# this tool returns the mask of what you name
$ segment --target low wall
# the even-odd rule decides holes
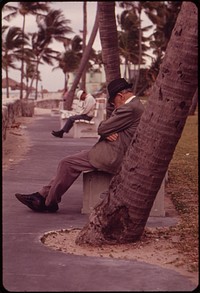
[[[7,128],[15,122],[15,118],[18,117],[32,117],[34,114],[34,103],[33,101],[25,100],[12,100],[8,99],[8,100],[3,101],[2,110],[2,139],[5,140],[6,138],[6,132]]]
[[[48,109],[59,108],[59,105],[61,101],[61,99],[46,99],[44,100],[40,100],[36,101],[38,100],[34,101],[35,108],[36,107]]]

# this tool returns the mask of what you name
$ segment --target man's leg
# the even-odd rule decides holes
[[[82,171],[87,171],[96,169],[89,163],[88,156],[88,151],[83,151],[72,156],[68,156],[61,160],[58,166],[57,171],[56,177],[50,181],[50,183],[42,188],[39,192],[37,192],[30,194],[24,194],[16,193],[15,195],[18,200],[27,206],[31,209],[37,212],[56,212],[58,209],[58,204],[61,200],[61,197],[78,177]]]
[[[49,206],[53,204],[58,203],[61,201],[61,197],[69,188],[77,178],[78,178],[82,171],[87,171],[96,169],[89,163],[88,156],[88,151],[82,151],[82,152],[72,155],[66,157],[61,160],[58,165],[56,177],[50,181],[48,185],[43,187],[39,192],[42,196],[46,198],[45,205]]]
[[[65,124],[61,130],[57,131],[52,131],[52,135],[56,136],[54,137],[58,137],[62,138],[64,133],[68,133],[73,126],[74,122],[77,120],[83,119],[86,120],[90,121],[93,118],[91,117],[90,117],[85,114],[82,114],[78,115],[74,115],[68,118]]]

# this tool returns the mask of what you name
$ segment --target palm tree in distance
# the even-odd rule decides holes
[[[12,11],[11,13],[4,17],[4,19],[9,21],[12,18],[16,16],[17,16],[18,13],[22,15],[23,19],[22,30],[22,35],[24,38],[25,34],[25,26],[26,16],[30,14],[33,15],[41,15],[40,12],[47,12],[49,11],[49,7],[47,2],[16,2],[18,3],[18,7],[13,6],[8,4],[7,3],[4,7],[5,12],[7,10]],[[24,44],[22,44],[21,49],[22,53],[21,60],[21,82],[20,95],[20,99],[24,98],[23,97],[23,89],[24,69]]]
[[[30,90],[33,84],[33,81],[36,80],[36,84],[35,99],[37,99],[38,85],[38,78],[37,78],[39,75],[39,65],[45,63],[49,65],[53,66],[53,60],[57,58],[56,57],[58,53],[57,51],[53,50],[49,47],[44,47],[43,44],[43,38],[41,33],[34,33],[29,35],[31,35],[31,44],[32,46],[31,51],[33,55],[32,61],[30,58],[28,61],[33,63],[34,65],[35,70],[32,75],[30,87]],[[30,91],[28,91],[27,92],[26,96],[27,98],[30,92]],[[35,75],[34,73],[35,71]]]
[[[90,55],[92,51],[92,46],[96,37],[96,36],[98,29],[98,13],[97,11],[94,24],[90,38],[86,47],[83,54],[78,70],[77,70],[75,78],[71,87],[67,95],[67,97],[64,105],[64,109],[69,110],[71,110],[73,100],[75,91],[77,87],[83,72],[85,68],[85,66],[87,66],[88,61],[90,57]]]
[[[196,5],[192,2],[183,2],[172,34],[157,78],[134,137],[126,153],[119,173],[113,177],[108,190],[104,198],[94,209],[89,218],[89,222],[81,231],[76,240],[77,244],[81,244],[88,243],[94,245],[124,243],[137,241],[141,238],[155,198],[160,187],[174,152],[176,146],[181,136],[198,82],[198,13]],[[106,13],[103,8],[99,13]],[[108,2],[98,2],[102,5]]]
[[[150,44],[153,49],[154,47],[154,53],[157,57],[160,53],[164,53],[171,35],[172,30],[175,24],[177,16],[180,10],[181,4],[181,2],[177,1],[160,2],[153,1],[155,2],[145,2],[144,1],[143,6],[145,13],[151,21],[156,27],[152,35],[151,36],[151,40]]]
[[[87,31],[87,1],[83,1],[83,53],[86,47],[86,43]],[[81,86],[80,86],[85,92],[86,88],[86,74],[87,70],[86,69],[88,67],[85,67],[85,70],[83,72],[81,80]]]
[[[5,71],[6,75],[6,80],[7,98],[9,98],[9,90],[8,77],[8,73],[9,67],[15,69],[16,69],[16,67],[14,63],[14,61],[19,60],[21,60],[21,49],[22,45],[27,44],[28,37],[25,35],[23,35],[21,29],[17,27],[14,27],[8,28],[8,26],[3,26],[2,29],[2,67]]]
[[[148,31],[152,26],[148,26],[141,29],[141,9],[140,12],[136,13],[135,8],[132,3],[132,6],[128,10],[124,10],[120,16],[118,16],[118,23],[120,24],[122,31],[118,32],[119,38],[119,45],[120,55],[124,58],[125,62],[125,67],[124,78],[130,81],[134,82],[135,87],[134,92],[136,92],[137,84],[139,77],[139,73],[137,76],[137,80],[135,81],[131,78],[130,71],[130,65],[133,64],[138,65],[138,73],[140,70],[140,65],[145,63],[144,57],[149,56],[146,52],[150,47],[145,44],[149,39],[148,37],[144,37],[144,32]],[[128,70],[128,76],[126,75]]]
[[[71,40],[70,38],[66,43],[66,39],[64,43],[65,51],[66,52],[60,53],[59,52],[56,58],[56,59],[58,62],[58,66],[54,67],[53,70],[60,69],[63,71],[64,75],[64,89],[68,88],[67,87],[68,82],[67,77],[69,72],[74,72],[78,67],[80,63],[80,61],[82,57],[82,39],[77,35]]]
[[[49,53],[56,53],[58,52],[51,50],[53,49],[48,48],[54,39],[55,40],[59,42],[62,42],[66,40],[66,39],[65,35],[69,33],[73,32],[71,28],[68,25],[70,21],[66,19],[65,18],[61,10],[50,10],[48,14],[45,16],[40,16],[42,15],[37,16],[37,22],[39,30],[36,37],[37,41],[35,43],[37,46],[37,64],[39,64],[42,58],[45,58],[45,52],[49,51]],[[50,65],[51,63],[51,59],[46,58],[46,62],[48,61]],[[28,91],[26,95],[26,98],[28,98],[30,92]],[[34,78],[33,76],[30,87],[31,86],[32,88],[32,86]],[[36,66],[36,70],[37,72],[37,68]]]

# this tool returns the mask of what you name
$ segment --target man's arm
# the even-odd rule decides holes
[[[114,133],[117,133],[127,128],[132,125],[134,112],[132,108],[133,107],[127,106],[129,105],[125,105],[115,110],[111,116],[106,120],[102,121],[99,125],[98,130],[98,134],[102,136],[103,137],[107,137]]]

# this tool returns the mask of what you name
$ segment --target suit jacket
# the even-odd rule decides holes
[[[99,141],[93,146],[89,152],[89,161],[93,166],[99,170],[108,172],[113,174],[117,173],[122,162],[125,153],[133,137],[140,120],[142,114],[144,110],[144,107],[138,97],[134,97],[129,103],[125,104],[114,110],[111,116],[107,120],[100,122],[98,129],[98,133],[100,137]],[[113,133],[118,133],[118,137],[116,141],[111,142],[105,139],[109,135]]]

